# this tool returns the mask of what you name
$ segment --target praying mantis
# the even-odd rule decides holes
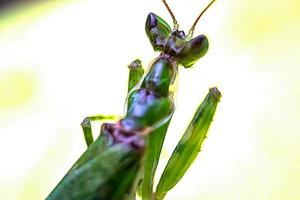
[[[201,103],[181,139],[174,150],[154,191],[154,177],[166,133],[171,119],[175,110],[175,105],[172,95],[173,91],[171,89],[175,81],[179,65],[189,69],[195,62],[206,54],[209,44],[206,35],[200,35],[193,38],[193,33],[198,20],[214,1],[214,0],[200,13],[187,35],[181,31],[173,13],[166,1],[162,0],[173,20],[174,27],[172,30],[167,22],[152,12],[148,15],[145,26],[146,33],[154,50],[160,52],[159,56],[151,63],[147,71],[143,69],[141,61],[137,59],[129,65],[129,76],[125,116],[120,118],[113,116],[100,115],[86,117],[81,124],[86,142],[88,148],[71,168],[46,199],[53,200],[134,200],[138,192],[143,200],[162,200],[165,196],[181,179],[196,157],[206,136],[221,96],[217,88],[211,88],[203,102]],[[94,141],[92,133],[91,121],[103,121],[112,119],[115,123],[102,123],[99,137]]]

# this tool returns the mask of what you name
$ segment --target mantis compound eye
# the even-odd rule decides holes
[[[204,35],[200,35],[190,40],[187,40],[187,38],[182,39],[179,31],[175,32],[177,33],[173,32],[172,35],[169,39],[165,44],[164,47],[164,51],[168,54],[174,57],[178,62],[180,64],[187,68],[191,67],[195,62],[206,54],[208,50],[209,45],[207,37]]]
[[[209,43],[207,37],[204,35],[200,35],[188,41],[187,42],[185,46],[182,50],[178,56],[178,59],[181,64],[186,68],[190,67],[199,59],[204,56],[207,52],[209,47]]]
[[[163,51],[163,45],[166,39],[170,36],[171,32],[171,29],[167,22],[158,16],[153,13],[149,13],[149,14],[146,21],[145,27],[146,33],[155,51]]]
[[[146,21],[146,30],[150,30],[156,26],[157,24],[157,18],[156,18],[157,16],[153,13],[149,13]]]

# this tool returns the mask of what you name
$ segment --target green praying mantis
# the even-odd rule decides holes
[[[217,88],[211,88],[205,99],[197,109],[193,118],[173,152],[154,191],[154,178],[165,136],[171,119],[175,109],[171,88],[175,81],[179,65],[189,69],[200,58],[206,54],[209,44],[206,35],[200,35],[193,38],[193,33],[198,20],[214,1],[214,0],[201,12],[187,35],[182,31],[178,30],[179,26],[168,4],[162,0],[173,20],[174,25],[173,29],[160,17],[152,13],[148,15],[145,26],[146,33],[155,51],[161,52],[157,58],[152,62],[145,73],[140,60],[133,61],[129,66],[129,72],[128,93],[126,101],[126,113],[124,117],[107,116],[101,115],[86,117],[81,124],[88,148],[71,168],[46,199],[51,200],[132,200],[136,198],[137,192],[143,200],[161,200],[181,179],[196,157],[206,136],[221,95]],[[114,119],[115,123],[103,123],[99,137],[94,141],[92,134],[91,121],[102,121]]]

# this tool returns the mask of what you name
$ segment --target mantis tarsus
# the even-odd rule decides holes
[[[46,199],[49,200],[122,200],[134,200],[138,190],[143,200],[162,200],[169,190],[176,185],[183,176],[199,152],[202,143],[205,138],[213,117],[219,100],[221,96],[217,88],[211,88],[208,94],[197,110],[182,138],[175,149],[164,170],[154,193],[153,181],[166,133],[175,108],[170,89],[176,78],[179,64],[189,69],[199,58],[205,55],[208,49],[208,40],[204,34],[193,38],[194,29],[199,19],[213,1],[201,12],[187,35],[183,31],[179,31],[177,22],[174,15],[165,0],[162,0],[174,20],[174,30],[161,18],[153,13],[148,14],[145,27],[147,35],[155,51],[162,52],[151,64],[148,70],[145,74],[141,62],[137,59],[129,65],[129,78],[126,114],[122,118],[101,115],[86,117],[82,123],[84,135],[88,148]],[[101,128],[101,132],[98,138],[94,141],[92,136],[91,121],[109,120],[108,119],[117,121],[113,123],[104,123]]]

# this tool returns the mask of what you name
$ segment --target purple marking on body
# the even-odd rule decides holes
[[[121,143],[127,145],[132,148],[138,150],[144,150],[144,148],[145,144],[144,139],[139,132],[140,131],[132,131],[124,130],[119,122],[116,123],[118,124],[114,124],[106,123],[102,125],[102,129],[103,129],[113,137],[113,143]]]

